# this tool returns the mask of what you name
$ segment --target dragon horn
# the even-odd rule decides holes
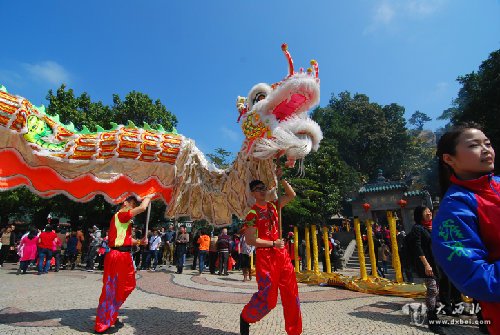
[[[289,52],[288,51],[288,45],[285,43],[283,43],[281,47],[288,61],[289,67],[289,76],[292,76],[294,73],[294,69],[293,60]]]
[[[311,60],[310,62],[311,66],[313,66],[315,73],[315,77],[318,78],[319,76],[319,69],[318,62],[315,60]]]
[[[239,116],[237,120],[238,124],[243,115],[247,112],[247,109],[246,104],[247,98],[245,97],[238,96],[236,105],[239,112]]]

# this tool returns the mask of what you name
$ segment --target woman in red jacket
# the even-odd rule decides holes
[[[38,253],[39,257],[38,266],[38,275],[44,274],[48,273],[50,266],[50,261],[52,257],[52,251],[54,244],[54,242],[57,237],[56,233],[52,229],[51,225],[47,225],[44,230],[40,235],[38,241]]]

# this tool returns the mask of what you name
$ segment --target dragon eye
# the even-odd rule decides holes
[[[255,97],[252,102],[253,102],[253,106],[254,105],[258,102],[266,98],[266,93],[264,92],[260,92],[258,93],[257,93]]]

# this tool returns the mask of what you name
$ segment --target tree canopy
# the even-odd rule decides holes
[[[222,148],[219,148],[215,149],[214,153],[209,153],[205,155],[209,158],[209,159],[216,167],[221,169],[225,169],[229,168],[232,162],[231,161],[232,157],[232,153]]]
[[[404,174],[404,166],[401,159],[404,155],[410,143],[410,136],[407,130],[403,107],[394,103],[383,106],[373,102],[364,94],[356,94],[352,97],[350,92],[342,92],[337,96],[333,95],[328,105],[324,108],[319,108],[313,112],[312,118],[319,123],[323,131],[325,139],[331,139],[338,149],[340,158],[348,165],[366,177],[375,178],[378,169],[383,169],[386,176],[390,178],[401,178]]]
[[[457,80],[462,86],[459,91],[456,99],[454,99],[452,107],[444,111],[440,118],[447,120],[453,125],[463,122],[475,122],[481,125],[485,133],[490,139],[494,148],[500,148],[500,124],[497,119],[500,114],[500,49],[491,53],[488,58],[479,66],[479,70],[462,76],[458,76]]]
[[[168,131],[172,131],[177,125],[177,119],[175,115],[168,111],[158,98],[155,102],[146,94],[134,91],[127,94],[123,101],[117,94],[113,94],[113,106],[106,106],[100,101],[96,102],[92,102],[90,96],[85,92],[76,98],[73,89],[67,89],[64,84],[54,93],[51,89],[46,97],[49,102],[47,109],[47,113],[51,115],[59,114],[61,122],[67,123],[71,122],[79,129],[86,125],[90,131],[96,131],[96,126],[98,125],[106,129],[111,129],[111,122],[127,125],[130,120],[139,127],[146,123],[153,127],[161,126]]]
[[[419,111],[415,111],[411,116],[408,122],[410,125],[414,126],[415,130],[422,131],[424,126],[426,122],[428,122],[432,120],[428,115]]]

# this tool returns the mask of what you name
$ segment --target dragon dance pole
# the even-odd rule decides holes
[[[318,258],[318,251],[317,234],[316,225],[311,225],[311,235],[313,247],[313,259],[314,269],[314,273],[318,274],[319,273]]]
[[[367,280],[367,276],[364,252],[362,238],[361,239],[360,222],[358,217],[354,218],[354,225],[356,237],[356,241],[358,250],[358,254],[360,266],[360,275],[362,280]]]
[[[146,220],[146,221],[144,236],[147,240],[148,229],[150,217],[151,209],[151,201],[148,205]]]
[[[306,226],[305,228],[305,232],[306,250],[306,258],[307,264],[306,262],[307,268],[307,270],[310,271],[311,269],[311,251],[310,238],[310,234],[309,227]]]
[[[325,256],[325,258],[327,273],[331,273],[331,267],[330,250],[328,238],[328,229],[326,226],[322,228],[323,230],[323,241],[325,248],[324,252]]]
[[[299,263],[298,242],[299,244],[298,233],[298,227],[296,226],[294,226],[294,258],[295,272],[300,272]]]
[[[279,231],[279,239],[282,239],[282,212],[280,200],[280,198],[278,195],[278,213]],[[279,185],[278,187],[278,192],[279,190]]]
[[[365,222],[367,230],[367,236],[369,252],[371,267],[372,276],[376,278],[377,276],[378,278],[376,259],[375,252],[374,248],[373,235],[372,229],[373,221],[369,219],[368,218]]]
[[[391,210],[386,212],[389,224],[390,234],[391,239],[392,259],[392,265],[395,270],[396,274],[396,282],[401,283],[403,282],[403,279],[399,254],[397,241],[396,234],[396,221]]]
[[[280,198],[281,198],[280,189],[280,183],[282,179],[282,176],[280,176],[277,181],[277,185],[278,201],[278,212],[279,232],[279,239],[281,239],[283,238],[282,231],[282,212]],[[277,164],[279,168],[281,168],[280,163],[279,156],[277,159]]]

